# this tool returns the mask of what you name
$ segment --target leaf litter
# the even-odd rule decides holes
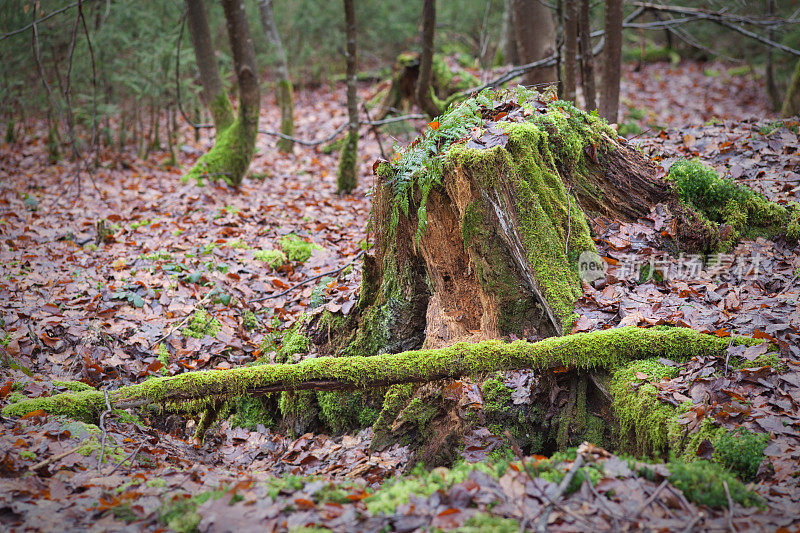
[[[543,522],[553,530],[620,529],[780,529],[796,526],[800,453],[800,263],[796,246],[762,239],[744,242],[719,262],[671,273],[668,249],[672,216],[663,206],[655,206],[649,218],[632,223],[594,219],[598,249],[609,265],[605,278],[584,286],[575,331],[630,325],[676,324],[723,336],[739,334],[771,339],[780,345],[778,365],[756,365],[764,354],[732,347],[726,358],[692,360],[679,366],[675,378],[653,382],[661,401],[673,405],[692,403],[684,415],[687,426],[707,420],[729,429],[741,427],[771,435],[765,452],[772,469],[761,469],[753,486],[767,506],[714,509],[690,503],[658,464],[646,466],[587,444],[577,450],[582,462],[599,474],[594,483],[584,481],[573,491],[559,492],[559,483],[530,474],[543,457],[509,458],[494,470],[477,466],[506,442],[482,427],[465,436],[464,465],[408,474],[411,450],[398,444],[378,453],[370,450],[371,430],[340,436],[306,434],[293,438],[263,428],[231,427],[227,421],[200,446],[188,440],[193,422],[175,413],[152,416],[152,428],[118,413],[106,417],[103,430],[35,412],[19,420],[4,420],[0,442],[0,520],[6,527],[48,530],[70,528],[157,530],[182,528],[182,518],[201,531],[282,530],[316,526],[342,531],[449,529],[476,527],[516,530]],[[260,138],[250,177],[237,192],[214,184],[201,188],[178,181],[182,169],[212,145],[207,134],[195,142],[186,128],[177,168],[168,166],[164,151],[142,161],[133,148],[99,153],[99,168],[76,202],[63,188],[73,175],[71,163],[48,164],[43,136],[28,135],[21,145],[3,145],[0,155],[1,302],[4,367],[0,387],[2,405],[22,396],[39,397],[65,391],[73,381],[100,388],[118,387],[157,374],[237,366],[255,360],[310,305],[315,283],[269,300],[300,281],[344,265],[368,244],[370,165],[379,151],[372,135],[361,141],[360,186],[351,197],[334,195],[337,154],[325,155],[321,149],[296,147],[296,154],[280,155],[270,139]],[[686,61],[679,66],[647,65],[625,77],[623,103],[649,109],[644,119],[669,129],[631,140],[667,168],[679,157],[697,157],[778,202],[798,201],[800,166],[796,123],[746,119],[764,98],[762,86],[748,77],[724,80],[706,75],[704,65]],[[343,91],[322,88],[297,91],[298,136],[323,136],[344,120]],[[361,273],[353,267],[323,285],[323,306],[348,313],[354,304]],[[274,268],[259,260],[256,251],[280,249],[281,238],[291,234],[321,247],[304,263],[290,261]],[[508,373],[514,404],[532,403],[540,380],[531,372]],[[401,473],[420,478],[431,487],[381,509]],[[219,325],[216,335],[183,336],[182,329],[201,308]],[[480,408],[481,393],[466,379],[452,391],[462,409]],[[467,141],[485,146],[504,142],[500,133],[488,130]],[[568,476],[578,456],[554,458],[554,469]],[[757,271],[731,268],[756,254],[760,257]],[[266,105],[261,123],[278,124],[278,109]],[[551,389],[550,405],[563,405],[565,387]],[[663,90],[664,79],[688,90]],[[101,219],[110,231],[102,237],[96,226]]]

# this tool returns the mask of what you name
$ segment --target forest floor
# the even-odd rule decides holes
[[[743,427],[769,434],[768,461],[750,487],[762,497],[763,507],[710,508],[689,501],[657,464],[646,467],[592,446],[582,450],[601,478],[567,495],[544,477],[531,477],[519,461],[482,466],[498,440],[486,431],[470,433],[463,454],[470,463],[397,477],[410,464],[412,452],[399,444],[379,453],[369,451],[371,429],[352,435],[304,434],[297,439],[260,426],[248,430],[224,420],[200,446],[190,440],[196,422],[178,414],[155,417],[155,428],[117,416],[106,417],[100,429],[34,413],[20,419],[0,419],[0,525],[17,530],[199,530],[203,531],[292,530],[315,526],[344,531],[442,529],[519,531],[521,521],[532,529],[542,522],[559,531],[598,529],[739,530],[798,530],[800,489],[800,249],[784,242],[744,241],[734,251],[704,263],[694,256],[677,258],[658,248],[658,236],[671,231],[670,219],[655,208],[650,218],[627,224],[600,218],[593,221],[598,249],[611,265],[605,279],[585,287],[574,332],[626,325],[676,324],[723,336],[739,334],[772,340],[780,345],[781,366],[732,370],[725,360],[691,360],[670,380],[641,379],[656,386],[663,401],[675,404],[692,399],[691,425],[711,416],[725,428]],[[66,390],[70,380],[105,389],[187,370],[236,367],[271,354],[282,333],[312,304],[348,314],[353,309],[360,280],[359,268],[263,301],[310,277],[347,265],[367,245],[373,161],[381,156],[374,134],[365,130],[359,149],[359,186],[352,196],[335,194],[338,154],[296,145],[294,155],[277,152],[274,138],[260,135],[250,177],[237,190],[218,184],[183,184],[178,177],[214,142],[206,130],[197,142],[190,128],[182,127],[177,166],[168,166],[164,149],[140,159],[135,148],[101,149],[96,173],[78,177],[71,162],[48,163],[45,132],[32,125],[18,143],[0,145],[0,337],[4,362],[0,374],[0,408],[23,396],[38,397]],[[625,68],[621,128],[667,169],[678,157],[696,157],[779,202],[800,201],[800,143],[797,122],[773,120],[760,79],[727,64],[684,62],[677,66],[661,63]],[[343,85],[298,90],[295,103],[298,138],[324,137],[346,119]],[[280,249],[290,234],[317,245],[308,259],[270,268],[262,251]],[[262,128],[277,127],[280,118],[272,96],[264,96]],[[185,335],[185,328],[201,325],[204,308],[215,320],[216,335]],[[529,396],[537,380],[521,374],[507,379]],[[112,237],[96,244],[96,223],[106,218]],[[561,456],[557,468],[570,470],[574,456]],[[363,84],[359,96],[371,97],[376,87]],[[414,137],[408,130],[395,140],[401,146]],[[381,138],[388,151],[393,141],[386,131]]]

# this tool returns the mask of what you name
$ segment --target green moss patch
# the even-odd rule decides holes
[[[194,314],[188,323],[186,327],[181,330],[184,336],[201,339],[207,336],[215,337],[217,333],[221,330],[221,323],[204,309],[199,309]]]
[[[314,250],[322,250],[322,247],[314,243],[309,242],[294,233],[283,236],[280,240],[280,245],[288,260],[303,263],[310,258]]]
[[[773,237],[781,234],[792,239],[800,238],[800,211],[795,207],[786,207],[770,201],[760,194],[729,179],[723,178],[712,168],[703,164],[699,159],[677,161],[670,169],[667,179],[674,187],[681,199],[699,211],[711,222],[718,225],[726,225],[731,228],[728,234],[721,237],[719,248],[724,251],[729,248],[741,238],[754,238],[758,236]]]
[[[279,269],[288,259],[287,255],[283,251],[274,249],[262,249],[254,252],[254,258],[258,260],[266,263],[274,270]]]

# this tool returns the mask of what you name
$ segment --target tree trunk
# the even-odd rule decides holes
[[[225,15],[227,30],[234,60],[234,67],[239,89],[239,110],[235,120],[228,120],[227,112],[216,110],[218,105],[224,107],[221,90],[213,80],[215,75],[219,81],[219,75],[209,58],[213,56],[207,19],[201,0],[186,0],[190,18],[190,28],[197,26],[192,32],[198,66],[204,65],[208,76],[200,79],[212,80],[208,87],[204,86],[204,92],[212,98],[209,106],[215,118],[216,139],[213,148],[199,159],[193,168],[184,176],[184,180],[194,179],[201,183],[204,177],[213,180],[221,178],[233,186],[240,184],[248,169],[254,153],[260,108],[260,99],[254,49],[246,14],[243,3],[232,0],[223,0],[222,4]],[[217,127],[217,112],[222,120]],[[196,29],[199,38],[193,37]],[[225,98],[228,108],[231,103]]]
[[[350,193],[357,185],[356,165],[357,159],[357,149],[359,134],[359,122],[357,92],[357,23],[354,6],[354,0],[344,0],[347,45],[346,46],[346,64],[347,104],[349,121],[347,138],[343,147],[338,170],[337,187],[338,193]]]
[[[789,118],[793,116],[800,115],[800,59],[796,65],[794,72],[789,84],[781,109],[781,116]]]
[[[588,111],[596,109],[596,95],[593,62],[594,62],[591,40],[590,0],[580,0],[579,31],[580,36],[579,47],[581,58],[580,64],[581,68],[581,77],[584,100],[584,109]]]
[[[431,89],[433,74],[434,38],[436,18],[436,0],[423,0],[422,15],[421,44],[421,51],[419,59],[419,73],[415,93],[417,102],[420,108],[432,118],[442,111],[433,100]]]
[[[218,132],[228,128],[235,120],[234,112],[231,103],[224,91],[217,64],[215,53],[213,47],[205,5],[202,0],[186,0],[188,26],[195,53],[196,61],[200,75],[203,102],[210,110],[215,127]]]
[[[513,20],[513,0],[504,0],[504,7],[500,40],[497,48],[502,55],[502,60],[497,63],[506,64],[510,64],[514,65],[519,64],[519,58],[517,50],[515,31]]]
[[[581,0],[565,0],[563,25],[565,49],[564,58],[564,99],[574,103],[576,99],[577,74],[578,26],[578,2]]]
[[[770,101],[770,105],[773,111],[777,111],[781,106],[781,101],[779,92],[774,75],[773,50],[771,46],[767,47],[766,76],[766,81],[767,91]],[[776,4],[776,0],[766,0],[767,14],[767,18],[772,18],[775,16]],[[774,31],[771,26],[767,34],[768,40],[774,40]]]
[[[601,102],[601,116],[611,123],[616,123],[618,118],[619,96],[621,72],[622,26],[623,15],[622,0],[606,0],[605,27],[605,40],[603,75],[603,92]]]
[[[556,27],[549,9],[544,3],[537,0],[511,0],[512,6],[514,32],[516,43],[516,47],[520,64],[525,64],[554,55],[556,49]],[[523,85],[540,85],[555,82],[557,78],[556,68],[535,69],[528,72],[523,79]]]
[[[274,20],[272,5],[272,0],[259,0],[258,2],[261,24],[267,39],[273,48],[276,58],[277,83],[276,88],[276,99],[281,112],[281,133],[292,137],[294,133],[294,116],[293,87],[289,72],[286,53]],[[294,142],[289,139],[280,138],[277,143],[280,151],[289,153],[293,151]]]

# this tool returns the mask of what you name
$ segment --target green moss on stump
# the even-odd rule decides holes
[[[741,238],[753,239],[758,236],[770,238],[781,234],[791,239],[800,238],[800,210],[795,206],[786,207],[770,201],[755,191],[732,180],[720,177],[716,170],[703,164],[699,159],[677,161],[670,169],[667,179],[673,186],[681,199],[699,211],[713,224],[729,226],[730,231],[719,239],[718,250],[723,251],[729,249]]]

